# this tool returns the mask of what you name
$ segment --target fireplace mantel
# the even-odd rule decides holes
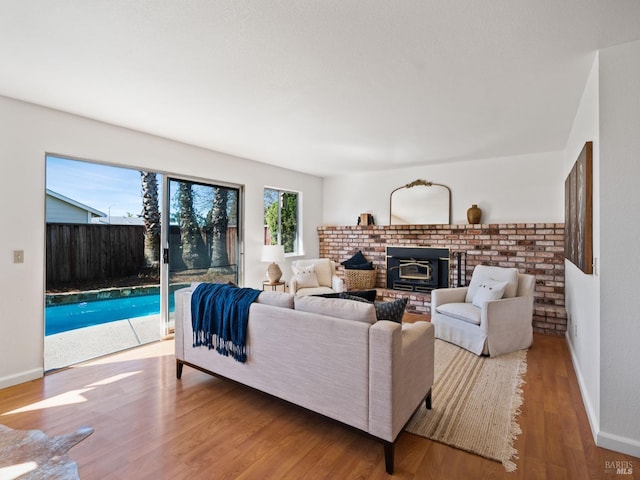
[[[461,279],[470,278],[474,267],[479,264],[518,268],[521,272],[536,275],[536,284],[534,312],[534,330],[542,333],[565,334],[567,325],[564,307],[564,223],[512,223],[507,224],[456,225],[324,226],[318,227],[320,257],[333,259],[339,265],[338,275],[342,274],[339,263],[349,258],[359,250],[378,268],[376,287],[380,298],[388,300],[402,296],[409,296],[408,310],[417,313],[430,313],[430,293],[402,292],[386,289],[386,246],[449,248],[452,256],[462,254],[466,260]],[[450,285],[458,285],[455,263],[449,262]]]

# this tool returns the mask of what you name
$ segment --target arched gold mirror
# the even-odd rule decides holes
[[[392,191],[390,197],[390,225],[414,224],[451,224],[451,191],[447,186],[418,179]]]

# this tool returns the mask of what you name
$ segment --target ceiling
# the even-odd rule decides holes
[[[114,124],[226,153],[321,176],[550,151],[563,150],[596,50],[640,39],[640,1],[634,0],[224,0],[0,0],[0,94]]]

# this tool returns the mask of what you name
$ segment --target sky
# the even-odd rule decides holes
[[[70,160],[48,155],[46,165],[46,188],[112,216],[139,216],[142,211],[141,185],[140,174],[138,170],[130,169],[74,160]]]

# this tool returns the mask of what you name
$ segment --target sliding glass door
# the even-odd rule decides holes
[[[226,282],[241,283],[241,274],[240,247],[241,243],[240,218],[241,187],[237,186],[212,184],[168,177],[165,181],[166,187],[165,205],[163,259],[163,284],[167,291],[165,307],[168,333],[173,330],[174,323],[173,306],[175,290],[189,285],[193,282]]]

